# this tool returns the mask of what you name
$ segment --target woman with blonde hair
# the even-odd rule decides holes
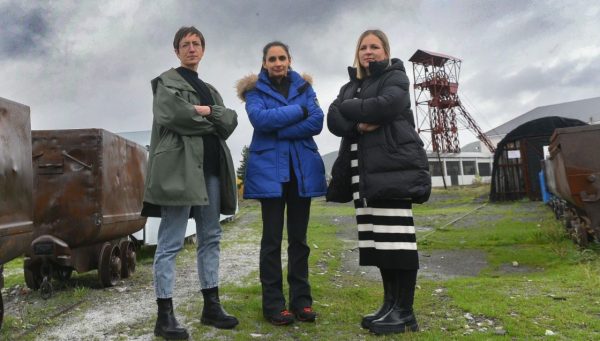
[[[414,295],[419,264],[414,224],[412,214],[412,204],[427,202],[431,189],[431,181],[428,169],[428,161],[423,145],[415,129],[413,114],[410,108],[409,83],[402,61],[390,57],[390,46],[387,36],[381,30],[367,30],[361,34],[358,40],[353,67],[349,67],[350,81],[342,87],[337,98],[330,106],[327,118],[328,129],[334,134],[342,138],[338,156],[332,170],[332,179],[328,189],[327,200],[337,202],[354,201],[358,229],[359,249],[359,263],[363,266],[377,266],[381,272],[384,295],[382,306],[375,312],[363,317],[361,325],[377,334],[400,333],[419,330],[413,310]]]

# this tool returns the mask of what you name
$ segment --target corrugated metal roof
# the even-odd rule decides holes
[[[490,130],[485,133],[488,137],[497,136],[503,136],[523,124],[532,120],[544,117],[555,116],[577,119],[589,123],[600,122],[600,96],[592,98],[538,107],[519,116],[495,128]]]
[[[441,66],[446,63],[447,60],[452,60],[461,61],[460,59],[447,55],[423,50],[419,49],[410,57],[409,61],[415,63],[425,64],[429,64],[429,62],[433,62],[433,65],[437,66]]]
[[[461,147],[461,152],[474,152],[481,153],[479,152],[488,153],[492,156],[492,153],[490,153],[486,147],[482,147],[484,148],[482,150],[481,141],[477,140],[477,141],[472,142],[465,145]]]

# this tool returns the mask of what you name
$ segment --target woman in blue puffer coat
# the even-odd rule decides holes
[[[266,45],[263,50],[263,61],[260,75],[248,75],[237,83],[238,96],[246,103],[246,111],[254,128],[244,183],[244,199],[260,199],[263,224],[260,255],[260,278],[262,286],[262,297],[263,315],[273,325],[289,325],[296,319],[307,322],[314,322],[316,315],[312,308],[311,288],[308,279],[308,259],[310,251],[306,238],[311,202],[311,198],[326,195],[324,165],[313,137],[322,131],[324,115],[319,105],[309,77],[290,70],[291,59],[288,46],[276,40]],[[282,287],[281,244],[286,204],[287,210],[288,257],[289,309],[287,309]]]

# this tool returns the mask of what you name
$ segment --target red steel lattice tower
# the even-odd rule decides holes
[[[460,59],[447,55],[421,50],[417,50],[409,60],[413,63],[414,88],[417,130],[429,144],[434,152],[445,153],[459,153],[460,149],[458,134],[459,128],[466,128],[473,132],[477,138],[485,144],[490,151],[494,152],[495,148],[489,139],[483,132],[461,103],[457,93],[461,63]],[[426,139],[430,135],[431,140]]]

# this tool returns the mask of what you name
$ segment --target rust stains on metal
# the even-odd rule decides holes
[[[32,172],[31,149],[30,114],[29,107],[0,97],[0,265],[22,254],[31,239],[32,223]]]
[[[28,286],[35,288],[42,287],[45,279],[57,271],[74,269],[78,272],[101,269],[100,278],[104,285],[113,285],[112,274],[121,272],[121,255],[135,254],[126,237],[145,226],[146,219],[140,215],[142,206],[145,172],[147,161],[146,150],[139,145],[102,129],[78,129],[73,130],[33,131],[34,205],[34,240],[25,260],[25,272]],[[103,256],[107,244],[109,249],[110,256]],[[125,264],[134,269],[136,264]],[[121,247],[127,248],[122,253]]]
[[[63,240],[72,248],[98,243],[125,236],[138,230],[145,224],[145,219],[140,216],[143,194],[144,173],[146,162],[146,153],[143,147],[104,130],[92,129],[78,130],[33,131],[33,155],[41,155],[33,160],[36,174],[34,197],[36,236],[48,234]]]
[[[31,149],[30,114],[29,107],[0,97],[0,289],[4,287],[3,264],[24,253],[31,240],[33,216],[32,203],[32,172]],[[0,293],[0,329],[2,325],[4,310],[2,298]]]
[[[567,227],[580,245],[586,246],[590,237],[600,241],[600,155],[597,151],[597,147],[600,143],[600,125],[586,125],[576,127],[556,129],[551,138],[549,149],[550,154],[551,178],[549,182],[549,189],[568,203],[565,207],[560,209],[563,213],[567,222]]]

